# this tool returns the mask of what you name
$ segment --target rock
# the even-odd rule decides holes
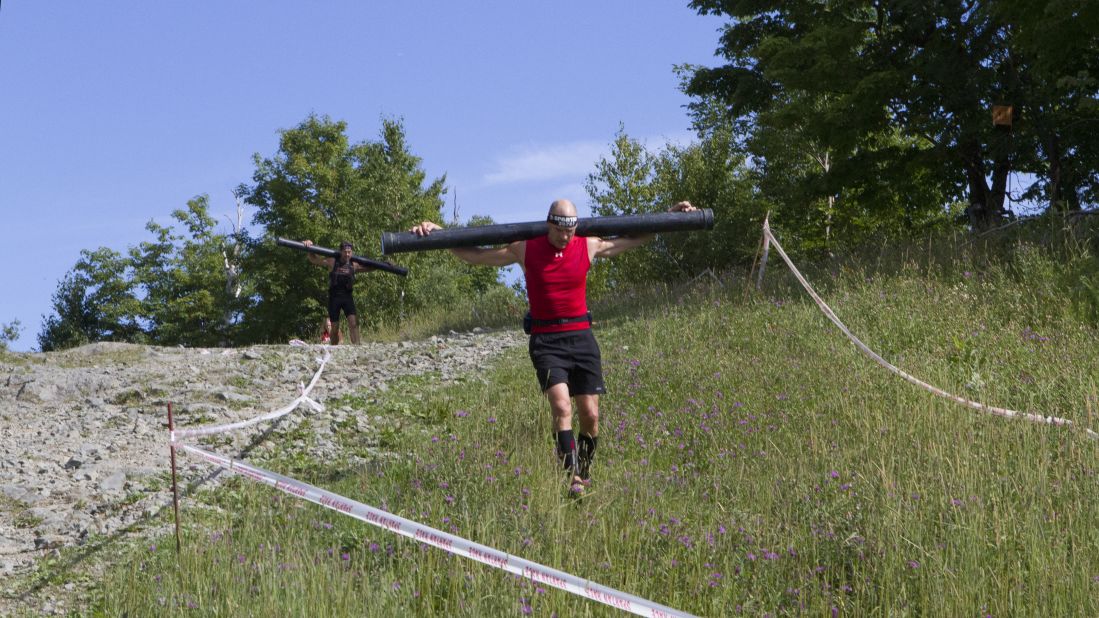
[[[0,493],[13,500],[19,501],[29,492],[26,488],[16,485],[2,485],[0,488]]]
[[[87,458],[96,459],[96,460],[100,459],[99,454],[101,447],[96,444],[84,442],[80,446],[78,451],[82,457]]]
[[[66,540],[65,536],[54,534],[35,537],[33,542],[35,550],[42,550],[59,548],[64,546]]]
[[[51,489],[43,487],[36,491],[28,491],[21,496],[20,500],[24,505],[33,506],[44,502],[50,498],[52,494]]]
[[[99,485],[100,490],[104,492],[121,492],[124,488],[127,476],[124,472],[116,472],[102,480]]]
[[[37,380],[24,383],[20,388],[16,397],[17,400],[33,403],[49,403],[57,400],[59,395],[57,386],[54,384],[41,382]]]
[[[225,401],[247,403],[252,401],[252,397],[229,391],[223,391],[218,393],[219,398]]]

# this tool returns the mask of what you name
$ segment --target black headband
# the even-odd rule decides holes
[[[574,216],[557,215],[552,213],[547,216],[547,221],[561,227],[570,228],[575,227],[578,222],[578,218]]]

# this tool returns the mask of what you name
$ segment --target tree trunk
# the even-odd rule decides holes
[[[1046,141],[1046,145],[1049,167],[1048,178],[1049,186],[1048,191],[1049,209],[1056,209],[1061,199],[1062,166],[1059,146],[1059,142],[1056,136],[1050,135]]]
[[[1064,162],[1058,136],[1054,134],[1049,136],[1044,140],[1048,162],[1048,178],[1049,188],[1048,192],[1049,208],[1054,211],[1061,212],[1075,212],[1080,210],[1077,188],[1073,182],[1071,173],[1066,177]]]
[[[1000,224],[1004,217],[1003,207],[1006,189],[1007,173],[1010,168],[1005,159],[994,162],[993,185],[991,189],[988,185],[980,146],[974,142],[963,148],[964,165],[969,189],[969,205],[967,212],[971,227],[976,231],[983,231]]]
[[[1002,222],[1006,214],[1005,205],[1007,194],[1007,183],[1011,167],[1010,163],[1007,158],[1004,156],[995,160],[993,165],[992,182],[991,190],[989,195],[990,203],[990,210],[994,215],[996,220],[991,223],[995,225]]]

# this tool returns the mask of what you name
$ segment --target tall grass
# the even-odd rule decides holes
[[[425,389],[418,416],[388,438],[393,455],[359,470],[333,462],[306,463],[287,452],[264,465],[397,514],[613,587],[699,615],[1099,616],[1099,445],[1076,431],[981,415],[925,393],[881,370],[840,336],[777,263],[770,264],[766,296],[745,290],[742,275],[682,290],[660,289],[648,298],[604,308],[598,329],[609,393],[602,401],[601,440],[592,489],[581,499],[571,498],[553,458],[548,406],[540,397],[524,350],[513,350],[477,383]],[[444,553],[239,478],[185,500],[183,550],[177,557],[170,537],[138,550],[104,577],[93,612],[100,615],[323,616],[611,616],[618,611]],[[912,258],[884,268],[821,262],[808,271],[838,315],[868,344],[904,369],[947,390],[990,404],[1065,418],[1098,430],[1099,335],[1045,277],[1061,271],[1056,259],[1036,250],[1006,264]]]
[[[405,316],[395,324],[385,324],[366,335],[368,339],[376,341],[389,341],[417,339],[451,331],[465,332],[475,328],[518,328],[526,311],[526,299],[514,289],[496,287],[474,297],[468,305],[456,306],[445,304]]]

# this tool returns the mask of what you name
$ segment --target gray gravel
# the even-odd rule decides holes
[[[54,354],[0,354],[0,535],[0,578],[12,580],[34,572],[43,558],[94,539],[123,536],[169,504],[167,403],[171,402],[179,427],[242,421],[282,407],[297,398],[299,385],[309,382],[319,365],[320,347],[265,346],[237,349],[192,349],[97,343]],[[446,384],[460,378],[471,379],[504,350],[526,343],[518,331],[489,332],[477,329],[414,342],[378,343],[330,348],[333,356],[310,396],[327,407],[320,413],[301,406],[276,423],[263,422],[233,433],[229,444],[224,434],[216,436],[216,453],[259,462],[280,448],[279,436],[308,416],[315,438],[302,445],[314,458],[346,458],[336,441],[337,427],[354,427],[369,434],[391,420],[363,413],[347,396],[361,403],[407,376],[430,374],[430,384]],[[41,589],[26,599],[5,588],[0,613],[62,614],[75,609],[60,590]],[[181,453],[179,457],[184,483],[210,478],[211,467]]]

